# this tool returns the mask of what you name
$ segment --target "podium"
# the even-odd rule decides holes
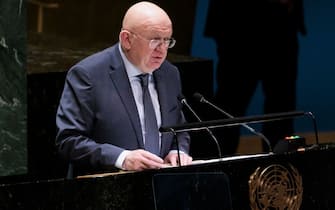
[[[178,167],[165,168],[157,170],[151,170],[140,172],[123,172],[99,174],[78,177],[73,179],[59,179],[28,181],[4,184],[0,185],[0,209],[29,209],[52,210],[67,210],[144,209],[148,210],[156,208],[155,198],[156,186],[161,181],[154,178],[165,176],[177,176],[179,180],[183,180],[185,176],[200,176],[204,174],[225,174],[228,178],[232,206],[234,210],[260,209],[267,206],[269,210],[279,206],[293,205],[298,209],[311,209],[316,210],[335,209],[334,197],[335,193],[335,144],[322,144],[318,150],[301,153],[279,154],[260,154],[241,156],[226,157],[219,159],[201,160],[195,161],[193,165]],[[168,182],[163,185],[163,189],[169,186],[172,190],[176,186]],[[214,188],[212,191],[205,190],[207,197],[211,198],[209,194],[217,192]],[[218,210],[224,205],[224,198],[221,203],[216,203]],[[203,179],[199,184],[204,184]],[[194,183],[189,186],[195,187]],[[209,183],[214,180],[209,179]],[[182,184],[188,184],[182,181]]]
[[[202,210],[206,209],[217,210],[232,210],[229,180],[226,174],[222,172],[197,172],[195,173],[189,172],[187,173],[161,173],[153,175],[153,191],[155,210],[170,210],[183,209]]]

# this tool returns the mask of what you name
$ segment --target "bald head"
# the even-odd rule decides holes
[[[124,54],[131,63],[144,73],[149,73],[159,68],[166,58],[173,31],[172,30],[172,23],[166,12],[158,6],[150,2],[144,1],[132,5],[127,11],[122,22],[122,28],[119,35],[120,44]]]
[[[143,1],[138,3],[137,3],[130,7],[127,11],[124,17],[122,24],[122,28],[131,30],[140,28],[145,30],[152,29],[152,27],[157,27],[168,28],[172,29],[172,23],[169,17],[165,11],[157,5],[150,2]]]

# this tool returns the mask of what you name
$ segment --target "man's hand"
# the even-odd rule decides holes
[[[136,150],[134,150],[129,152],[129,153],[125,158],[124,162],[123,163],[123,168],[126,170],[137,171],[141,171],[147,169],[156,169],[163,168],[164,166],[164,160],[159,157],[147,151],[140,149]]]
[[[172,166],[179,166],[178,161],[178,153],[176,152],[171,152],[165,157],[164,162],[166,164],[170,164]],[[185,153],[180,153],[180,158],[181,166],[184,165],[188,165],[192,163],[193,158],[187,154]]]

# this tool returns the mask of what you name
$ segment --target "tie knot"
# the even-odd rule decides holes
[[[149,74],[142,74],[138,76],[140,78],[142,87],[148,87],[149,78]]]

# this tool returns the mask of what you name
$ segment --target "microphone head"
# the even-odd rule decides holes
[[[205,102],[205,100],[203,96],[199,93],[194,93],[193,96],[197,101],[201,102]]]
[[[181,95],[178,95],[178,100],[181,101],[182,104],[185,104],[186,103],[186,99],[184,95],[183,94],[179,94]]]

